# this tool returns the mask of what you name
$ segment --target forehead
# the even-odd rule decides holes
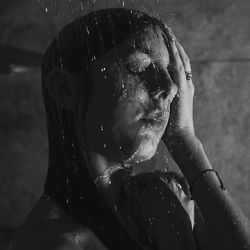
[[[117,62],[121,60],[121,62],[125,62],[130,55],[136,52],[146,53],[153,61],[159,61],[169,64],[169,55],[167,47],[164,39],[162,30],[158,26],[154,27],[151,25],[145,27],[132,35],[116,46],[110,51],[106,53],[101,57],[94,61],[93,65],[102,65],[108,63]]]
[[[169,58],[169,56],[165,41],[163,35],[162,31],[158,26],[152,27],[154,26],[150,25],[137,32],[131,36],[123,42],[117,47],[114,49],[115,53],[119,54],[120,57],[126,57],[127,55],[137,51],[142,52],[148,54],[152,57],[157,59],[160,58]]]

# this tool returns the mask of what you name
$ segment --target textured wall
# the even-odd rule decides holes
[[[88,4],[75,0],[49,1],[37,0],[21,1],[17,0],[9,1],[1,0],[0,7],[0,43],[11,45],[43,53],[49,42],[63,25],[78,16],[95,8],[122,6],[141,9],[159,17],[168,23],[182,42],[191,59],[202,60],[213,58],[229,58],[250,57],[250,2],[246,0],[236,1],[230,0],[214,1],[183,0],[177,1],[171,0],[125,1],[93,0]],[[208,64],[193,64],[194,80],[196,91],[194,115],[197,134],[202,141],[213,165],[220,173],[226,185],[245,212],[250,216],[250,123],[250,63],[212,63]],[[36,70],[25,74],[15,75],[0,75],[0,181],[0,227],[18,227],[25,217],[41,192],[47,166],[47,152],[46,123],[40,88],[40,72]]]

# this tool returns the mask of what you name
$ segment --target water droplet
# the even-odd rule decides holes
[[[108,184],[110,185],[112,182],[109,180]]]
[[[105,144],[102,146],[105,148],[108,146]]]
[[[66,202],[68,205],[69,201],[68,198],[66,198]]]
[[[46,202],[47,201],[51,199],[51,196],[47,196],[46,198]]]
[[[48,8],[46,6],[45,8],[45,12],[47,13],[48,12]]]
[[[100,130],[103,131],[104,131],[104,129],[102,125],[101,124]]]
[[[88,26],[86,26],[86,31],[89,36],[90,31],[89,33],[89,31]]]
[[[104,67],[102,69],[101,67],[101,72],[103,72],[107,69]]]
[[[80,2],[80,6],[81,10],[84,10],[84,7],[82,2]]]
[[[123,0],[121,1],[122,7],[125,7],[125,1]]]

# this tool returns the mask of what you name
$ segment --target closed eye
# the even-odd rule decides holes
[[[144,72],[152,63],[151,59],[148,55],[144,53],[137,52],[131,55],[130,55],[126,61],[125,66],[127,70],[133,74],[136,74]]]

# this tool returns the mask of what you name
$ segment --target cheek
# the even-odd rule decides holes
[[[145,111],[145,104],[148,98],[147,93],[143,88],[132,88],[128,89],[126,95],[121,97],[117,106],[114,117],[114,122],[112,131],[115,137],[119,140],[130,140],[132,144],[137,143],[137,139],[136,141],[138,131],[142,124],[140,118],[144,115]]]
[[[123,119],[127,119],[127,122],[132,122],[132,123],[140,118],[144,113],[146,109],[149,102],[149,98],[148,94],[146,90],[143,86],[142,84],[134,84],[128,83],[127,87],[123,90],[122,94],[118,101],[118,105],[116,114],[121,118]]]

